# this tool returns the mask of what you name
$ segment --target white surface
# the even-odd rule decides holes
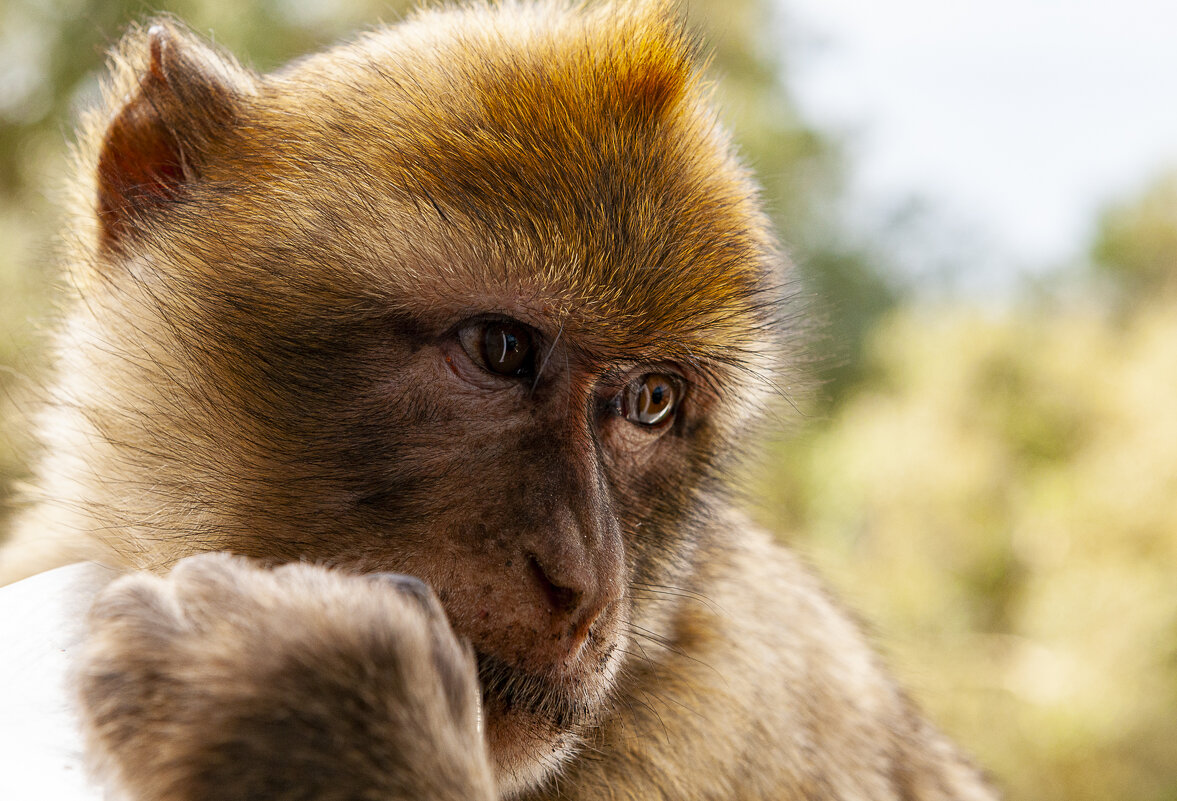
[[[1166,166],[1177,166],[1177,3],[1169,0],[779,0],[802,40],[822,43],[796,61],[790,77],[803,108],[818,125],[848,133],[852,187],[860,203],[871,204],[917,194],[1005,257],[1007,269],[1061,261],[1083,254],[1094,217],[1107,202],[1134,193]]]
[[[84,613],[95,593],[115,575],[110,571],[94,564],[77,564],[46,572],[0,589],[0,799],[7,801],[97,801],[103,797],[99,789],[86,780],[81,754],[81,739],[73,713],[66,680],[71,657],[79,641]]]

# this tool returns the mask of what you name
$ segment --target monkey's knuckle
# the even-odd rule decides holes
[[[178,561],[168,573],[168,578],[176,584],[194,588],[207,587],[213,590],[220,590],[230,587],[250,570],[247,560],[225,552],[208,552],[186,557]]]
[[[223,610],[245,611],[253,602],[252,597],[258,594],[253,588],[256,578],[262,572],[250,564],[248,560],[226,553],[206,553],[184,558],[176,563],[166,577],[178,604],[194,624],[208,623]]]
[[[118,578],[100,592],[91,606],[87,618],[90,630],[106,629],[111,630],[137,628],[164,631],[170,629],[175,623],[178,611],[166,583],[158,577],[143,573],[136,573]]]

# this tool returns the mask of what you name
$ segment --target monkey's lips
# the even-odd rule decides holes
[[[475,650],[479,679],[482,690],[485,734],[502,783],[510,778],[545,773],[573,753],[583,733],[599,721],[607,705],[614,671],[610,666],[617,646],[611,645],[595,658],[582,660],[577,668],[556,674],[540,675],[512,665],[493,655]]]
[[[538,675],[513,666],[494,656],[481,652],[476,652],[479,681],[482,688],[485,714],[489,723],[493,724],[497,719],[518,716],[525,716],[541,720],[554,728],[562,731],[590,724],[596,719],[601,703],[604,678],[594,670],[578,670],[559,677]]]

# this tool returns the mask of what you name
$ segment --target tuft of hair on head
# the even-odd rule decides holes
[[[701,48],[699,42],[684,26],[675,9],[675,5],[667,0],[653,2],[625,1],[604,6],[600,13],[613,18],[615,24],[605,27],[616,37],[614,51],[623,53],[625,58],[617,65],[613,85],[619,100],[629,105],[634,112],[648,118],[656,118],[672,110],[684,97],[698,73]]]

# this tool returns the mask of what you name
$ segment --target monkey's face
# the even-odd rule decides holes
[[[375,433],[388,449],[367,450],[362,468],[351,465],[352,536],[316,557],[363,569],[395,569],[425,578],[438,593],[458,634],[469,639],[477,654],[484,689],[487,733],[503,777],[532,780],[540,769],[556,764],[603,709],[626,647],[631,617],[631,583],[640,564],[647,572],[658,557],[640,544],[667,535],[680,516],[665,508],[691,483],[687,430],[692,416],[691,370],[667,361],[601,360],[577,348],[567,319],[513,292],[499,300],[490,295],[415,318],[412,333],[395,346],[381,344],[384,353],[395,350],[399,365],[346,403],[372,420],[383,418]],[[690,535],[674,531],[676,541]]]
[[[199,550],[226,549],[272,561],[308,560],[360,571],[400,571],[428,580],[478,657],[485,698],[485,725],[502,784],[509,790],[536,781],[561,761],[607,706],[627,653],[672,646],[675,587],[694,567],[700,532],[732,446],[761,395],[773,340],[777,260],[751,187],[703,102],[685,38],[663,18],[487,8],[433,17],[321,54],[269,79],[253,76],[175,29],[154,30],[129,45],[130,96],[103,131],[97,153],[98,235],[88,309],[94,312],[88,357],[102,376],[87,413],[110,447],[93,506],[112,512],[130,558],[151,567]]]
[[[194,431],[186,420],[157,423],[181,463],[150,469],[151,486],[171,508],[184,507],[206,536],[172,536],[167,558],[212,547],[273,561],[306,560],[363,572],[390,571],[417,575],[434,587],[456,631],[477,653],[484,693],[486,730],[503,786],[532,782],[558,764],[606,709],[623,660],[665,645],[644,618],[652,586],[674,591],[692,564],[696,519],[706,515],[724,377],[718,365],[692,357],[660,334],[622,333],[588,301],[570,305],[560,288],[512,274],[509,264],[551,263],[556,256],[531,249],[484,248],[490,233],[463,232],[463,247],[449,245],[445,263],[423,270],[411,294],[384,297],[395,279],[372,280],[377,263],[353,261],[315,292],[292,281],[268,292],[253,279],[273,269],[272,248],[306,230],[254,233],[251,248],[235,260],[232,295],[199,291],[176,280],[184,253],[170,253],[166,295],[185,299],[184,330],[215,332],[199,342],[202,353],[185,367],[202,397],[215,397]],[[346,260],[324,239],[298,257],[280,260],[285,270],[312,272]],[[194,468],[221,476],[194,493],[190,487]],[[400,270],[406,257],[380,253],[384,270]],[[219,262],[215,278],[204,272],[201,281],[224,281],[229,262]]]
[[[247,402],[251,431],[234,436],[259,447],[237,467],[249,494],[220,495],[207,511],[220,530],[215,545],[267,560],[310,560],[360,571],[397,571],[422,577],[437,591],[456,631],[476,650],[484,690],[486,730],[503,784],[532,781],[565,757],[604,710],[626,653],[658,646],[631,640],[643,611],[635,605],[648,586],[674,587],[690,562],[695,534],[690,514],[706,514],[702,495],[714,437],[715,375],[655,340],[626,347],[601,331],[608,323],[560,306],[553,292],[494,277],[499,266],[484,253],[478,268],[489,272],[466,286],[441,288],[422,278],[411,301],[388,313],[375,306],[342,322],[308,296],[270,323],[211,307],[210,328],[253,339],[241,359],[221,363],[211,383],[247,387],[232,402]],[[248,398],[280,386],[280,393],[261,406]],[[335,297],[327,304],[336,309],[360,304],[359,295],[349,304]],[[450,269],[465,258],[450,248]],[[536,255],[516,252],[508,258],[517,263]]]

